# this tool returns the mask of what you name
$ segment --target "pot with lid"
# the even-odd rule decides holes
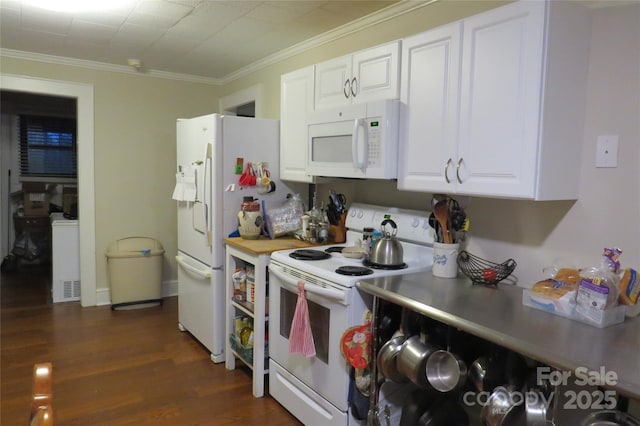
[[[400,267],[404,265],[403,258],[403,248],[401,242],[396,238],[397,230],[397,225],[392,219],[386,219],[381,223],[382,237],[375,242],[371,248],[369,255],[369,261],[373,264],[388,267]],[[392,231],[387,231],[386,226],[389,225]]]

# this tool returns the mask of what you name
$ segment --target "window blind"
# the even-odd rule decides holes
[[[28,115],[19,115],[20,152],[20,172],[22,177],[54,177],[77,178],[77,161],[76,138],[77,128],[75,119]]]

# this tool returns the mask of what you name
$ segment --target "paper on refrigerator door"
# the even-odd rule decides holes
[[[196,201],[197,190],[196,183],[196,170],[190,166],[185,168],[176,174],[176,184],[173,192],[172,199],[179,201],[187,201],[192,202]]]

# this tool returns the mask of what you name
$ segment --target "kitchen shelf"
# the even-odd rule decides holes
[[[430,272],[359,281],[356,286],[362,291],[426,316],[517,352],[557,369],[573,372],[579,367],[598,372],[602,367],[608,372],[615,372],[618,378],[615,385],[607,386],[633,399],[640,399],[640,370],[638,366],[637,349],[640,342],[640,318],[628,318],[623,323],[604,328],[598,328],[522,305],[523,288],[510,285],[500,285],[496,288],[472,284],[468,278],[446,279],[433,277]]]
[[[268,274],[267,269],[270,259],[271,252],[285,249],[309,247],[311,244],[291,238],[247,240],[240,238],[225,238],[226,248],[226,258],[225,265],[226,277],[225,281],[226,297],[226,331],[227,335],[225,353],[225,365],[228,370],[235,369],[236,358],[248,366],[252,371],[253,388],[252,393],[255,398],[264,396],[264,386],[265,374],[268,374],[268,343],[266,339],[267,323],[268,319],[267,310]],[[255,280],[255,303],[251,304],[247,302],[233,299],[233,284],[232,275],[239,264],[246,266],[253,265]],[[237,313],[248,316],[253,319],[254,340],[251,360],[234,348],[230,338],[234,331],[235,325],[235,318]]]

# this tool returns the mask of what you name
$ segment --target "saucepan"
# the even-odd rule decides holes
[[[512,426],[521,425],[524,412],[524,395],[511,387],[498,386],[491,394],[481,411],[481,417],[487,426]]]
[[[640,420],[624,412],[613,410],[604,410],[602,411],[594,412],[586,417],[581,424],[581,426],[640,426]]]
[[[547,417],[549,400],[539,388],[532,388],[527,391],[525,401],[526,422],[527,426],[545,426],[549,423]]]
[[[462,358],[454,353],[446,350],[437,350],[430,355],[425,366],[427,380],[431,387],[441,392],[449,392],[458,388],[464,384],[467,378],[467,368],[466,364]]]
[[[406,376],[415,384],[422,388],[429,388],[430,386],[427,379],[426,368],[427,361],[433,353],[440,349],[435,345],[426,341],[425,334],[414,335],[407,339],[403,344],[397,359],[397,367],[398,371]]]
[[[396,334],[381,347],[377,357],[377,367],[381,374],[388,380],[398,383],[402,383],[407,381],[407,378],[397,369],[397,359],[403,344],[405,341],[405,336],[400,332],[396,332]]]

